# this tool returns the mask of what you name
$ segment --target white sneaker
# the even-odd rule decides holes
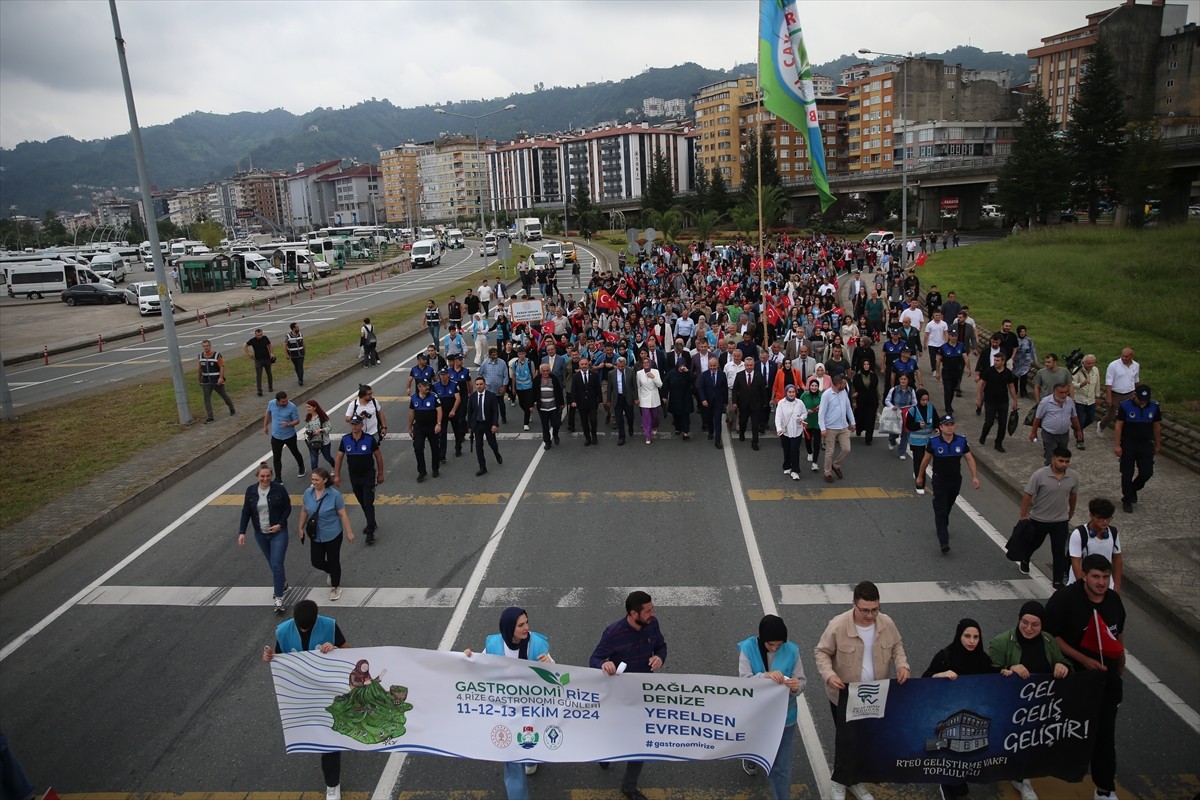
[[[793,474],[791,470],[787,469],[784,469],[782,473],[786,476]]]
[[[1106,792],[1098,789],[1096,789],[1094,795],[1094,800],[1117,800],[1117,795],[1115,790]]]
[[[815,472],[819,471],[819,467],[816,463],[812,463],[811,466],[811,471]]]
[[[905,453],[901,453],[899,456],[899,460],[905,460],[907,459],[907,455]]]
[[[326,796],[326,800],[341,800],[340,784],[332,787],[327,787]]]
[[[537,764],[525,764],[524,767],[524,771],[527,776],[535,774],[537,772],[538,766]]]
[[[1011,781],[1012,785],[1017,789],[1021,796],[1022,800],[1038,800],[1037,795],[1027,778],[1021,781]]]
[[[813,460],[813,456],[810,452],[810,454],[806,454],[807,461],[812,462]]]
[[[528,432],[530,429],[529,425],[523,425],[523,431]]]
[[[846,787],[836,782],[832,781],[830,783],[830,800],[845,800],[846,794]]]
[[[860,783],[851,785],[848,788],[851,794],[853,794],[859,800],[874,800],[873,796],[866,787],[865,784]]]
[[[925,493],[925,489],[923,488],[918,488],[920,487],[916,488],[916,493],[919,495],[924,495]]]
[[[797,471],[792,471],[791,470],[790,475],[793,481],[798,481],[800,480],[800,476]]]
[[[341,596],[341,587],[333,587],[330,592],[330,600],[335,601],[339,600]]]
[[[284,599],[280,597],[276,597],[274,600],[274,609],[276,613],[281,614],[285,611],[283,600]]]

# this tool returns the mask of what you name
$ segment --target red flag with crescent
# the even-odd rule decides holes
[[[610,310],[617,310],[618,304],[611,293],[606,290],[602,289],[597,293],[596,305],[600,308]]]

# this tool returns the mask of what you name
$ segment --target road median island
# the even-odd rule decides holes
[[[233,446],[239,438],[260,428],[265,398],[256,397],[253,364],[239,352],[226,354],[226,377],[238,415],[230,417],[216,401],[217,421],[203,426],[202,392],[195,378],[192,354],[183,353],[185,379],[195,422],[187,426],[178,425],[173,386],[167,368],[139,383],[105,391],[90,391],[63,398],[61,404],[22,411],[19,420],[0,423],[0,441],[10,448],[1,474],[13,485],[22,477],[22,491],[6,492],[0,499],[0,545],[6,557],[0,572],[0,592],[7,591],[132,510],[193,473]],[[361,320],[356,318],[315,326],[306,333],[306,386],[294,391],[293,398],[299,404],[329,384],[359,369],[357,333]],[[423,320],[424,296],[370,315],[381,340],[381,352],[400,354],[427,335]],[[479,272],[440,288],[433,296],[441,299],[479,285]],[[277,366],[280,383],[292,393],[294,378],[284,357]],[[37,526],[23,522],[36,513]],[[21,445],[30,441],[40,442],[36,449]]]

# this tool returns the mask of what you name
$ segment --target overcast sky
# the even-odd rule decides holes
[[[141,125],[163,124],[194,110],[223,113],[284,108],[298,114],[319,106],[342,107],[374,96],[402,107],[530,92],[535,83],[566,86],[633,76],[648,67],[669,67],[689,60],[711,68],[726,68],[755,59],[758,2],[751,0],[519,0],[393,2],[253,0],[117,0]],[[108,3],[101,0],[0,0],[0,147],[65,135],[81,139],[103,138],[129,131]],[[1117,5],[1119,0],[800,0],[810,60],[816,65],[863,47],[891,52],[939,52],[961,44],[1014,53],[1040,45],[1039,38],[1083,25],[1087,13]],[[1186,0],[1194,22],[1198,3]]]

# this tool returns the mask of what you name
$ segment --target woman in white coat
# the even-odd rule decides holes
[[[785,395],[776,406],[775,423],[777,435],[780,439],[784,455],[783,472],[794,480],[800,480],[799,470],[801,445],[805,432],[805,423],[808,412],[804,404],[797,399],[796,385],[788,385],[785,390]]]
[[[637,382],[638,400],[641,410],[642,424],[646,445],[650,445],[658,427],[661,402],[661,396],[660,392],[663,382],[660,374],[657,369],[652,368],[650,358],[645,356],[642,360],[642,369],[637,372]]]
[[[480,366],[483,362],[488,345],[488,340],[487,335],[488,329],[488,325],[481,312],[476,312],[468,326],[468,333],[474,342],[475,350],[475,366]]]

